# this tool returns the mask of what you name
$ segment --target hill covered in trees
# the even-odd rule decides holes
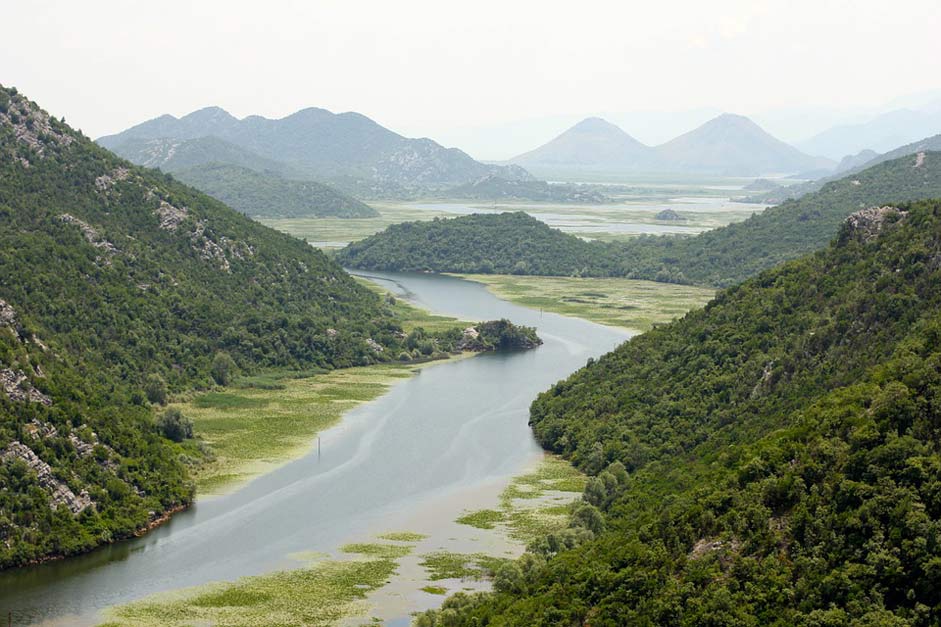
[[[378,212],[368,205],[344,193],[317,182],[289,180],[272,173],[262,173],[240,166],[212,163],[178,171],[174,175],[182,181],[220,200],[238,211],[254,217],[327,217],[358,218],[379,216]]]
[[[925,152],[881,163],[864,171],[827,184],[821,190],[771,208],[744,221],[694,236],[641,236],[626,242],[604,244],[584,241],[517,214],[467,216],[430,222],[397,225],[342,250],[339,257],[342,263],[358,268],[392,270],[423,270],[445,272],[538,274],[565,276],[613,276],[725,287],[739,282],[777,264],[825,246],[847,216],[862,207],[889,202],[941,197],[941,153]]]
[[[135,533],[190,502],[193,495],[185,468],[202,454],[194,442],[173,443],[190,435],[174,415],[155,422],[154,406],[165,402],[167,393],[225,384],[235,375],[263,368],[328,369],[422,356],[459,348],[463,331],[403,333],[385,301],[355,281],[333,261],[301,241],[258,224],[221,203],[154,170],[131,165],[55,119],[13,89],[0,88],[0,492],[0,568],[79,552]],[[531,331],[501,324],[481,331],[481,349],[492,348]]]
[[[342,265],[356,268],[391,271],[426,271],[495,274],[505,274],[609,276],[617,271],[616,261],[606,244],[588,242],[553,228],[523,212],[497,214],[474,214],[460,217],[396,224],[377,234],[349,245],[336,255]]]
[[[493,594],[457,595],[417,621],[419,627],[489,625],[933,625],[941,621],[941,213],[941,200],[864,210],[848,218],[829,248],[766,272],[724,292],[703,309],[633,339],[544,392],[531,406],[531,423],[539,442],[592,475],[570,529],[535,542],[521,560],[498,571]]]

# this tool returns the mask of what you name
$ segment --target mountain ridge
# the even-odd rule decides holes
[[[348,191],[359,189],[366,195],[424,190],[439,190],[471,182],[489,174],[494,174],[508,180],[532,180],[532,176],[521,167],[482,164],[457,148],[446,148],[427,138],[407,138],[356,112],[333,113],[324,109],[309,107],[275,120],[255,115],[237,119],[218,107],[210,107],[193,112],[181,118],[163,116],[143,122],[119,133],[97,139],[102,146],[117,149],[128,141],[157,140],[189,140],[209,136],[216,137],[266,159],[278,162],[307,178],[336,185]]]

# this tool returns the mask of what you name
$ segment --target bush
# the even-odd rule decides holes
[[[223,352],[219,352],[214,355],[211,367],[211,374],[216,383],[223,386],[229,385],[237,367],[233,359],[228,353]]]
[[[166,405],[168,398],[167,382],[158,374],[151,374],[146,378],[144,386],[144,391],[148,401],[154,404],[161,405]]]
[[[156,425],[160,433],[165,437],[175,442],[180,442],[193,437],[193,425],[190,419],[186,418],[178,409],[172,408],[165,411],[156,421]]]

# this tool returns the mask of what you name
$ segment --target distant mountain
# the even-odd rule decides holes
[[[632,137],[617,126],[596,116],[583,120],[542,146],[509,160],[525,167],[565,167],[609,170],[630,169],[649,169],[657,162],[656,153],[650,148]]]
[[[281,119],[274,120],[256,116],[237,119],[215,106],[194,112],[179,119],[167,115],[142,123],[119,134],[100,138],[99,144],[114,149],[132,140],[182,140],[206,137],[216,137],[262,157],[282,163],[310,178],[327,182],[335,181],[346,189],[362,189],[370,194],[401,193],[408,190],[440,190],[470,182],[490,174],[509,180],[531,180],[532,176],[519,166],[499,166],[480,163],[458,149],[446,148],[427,138],[417,139],[406,138],[357,113],[335,114],[324,109],[308,108]]]
[[[668,169],[682,172],[689,171],[710,173],[718,175],[757,175],[771,173],[787,173],[833,166],[828,160],[810,156],[775,138],[746,117],[732,114],[722,114],[697,128],[655,148]]]
[[[446,194],[449,198],[481,200],[522,200],[544,202],[597,204],[611,201],[608,197],[595,189],[585,185],[561,184],[551,184],[544,181],[510,181],[491,175],[473,182],[447,190]]]
[[[836,126],[796,145],[809,154],[818,154],[837,159],[844,155],[857,153],[862,150],[869,149],[880,153],[889,151],[898,146],[910,143],[928,135],[941,132],[941,111],[899,109],[879,115],[866,123]]]
[[[838,174],[851,171],[864,166],[880,156],[874,150],[865,149],[855,154],[847,155],[841,159],[834,170],[834,174]]]
[[[936,152],[941,151],[941,134],[910,143],[880,155],[876,154],[873,158],[863,161],[866,156],[873,154],[872,151],[863,151],[857,155],[846,157],[836,169],[834,173],[806,182],[785,187],[745,198],[738,199],[742,202],[752,202],[772,204],[782,203],[786,200],[800,198],[807,194],[818,191],[828,183],[888,161],[893,161],[905,156],[915,155],[925,152]],[[852,166],[841,171],[843,166]]]
[[[689,132],[659,146],[649,147],[638,141],[616,126],[599,118],[587,118],[544,145],[510,160],[538,172],[568,170],[662,172],[749,176],[776,173],[792,173],[824,168],[829,171],[834,164],[826,159],[809,156],[770,135],[746,117],[725,113]]]
[[[224,202],[234,209],[253,217],[333,217],[354,218],[373,217],[379,215],[375,209],[360,201],[328,186],[312,181],[298,181],[285,179],[271,173],[265,174],[240,166],[223,164],[206,164],[175,172],[177,178]]]
[[[191,168],[208,164],[226,164],[248,168],[257,172],[274,172],[284,176],[297,178],[304,175],[285,164],[273,159],[268,159],[214,136],[204,136],[190,139],[150,138],[129,138],[109,147],[112,151],[136,164],[161,170],[172,173]]]

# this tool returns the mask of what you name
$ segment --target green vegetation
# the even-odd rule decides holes
[[[552,228],[523,212],[496,214],[474,214],[448,219],[436,219],[429,222],[408,222],[391,226],[381,233],[349,245],[336,255],[342,265],[355,268],[392,271],[428,271],[462,273],[576,276],[611,276],[617,273],[616,261],[609,252],[612,245],[585,241]]]
[[[200,494],[219,493],[310,450],[311,442],[317,433],[337,423],[347,411],[359,404],[381,396],[393,383],[412,376],[415,364],[383,364],[364,367],[355,367],[316,374],[304,373],[265,377],[264,385],[256,378],[238,381],[235,388],[196,395],[190,402],[173,405],[192,421],[195,435],[208,446],[212,458],[197,465],[191,471]]]
[[[828,184],[820,191],[766,210],[744,221],[692,237],[666,236],[641,236],[628,241],[587,242],[554,229],[522,213],[475,215],[428,222],[399,224],[340,251],[337,258],[346,266],[368,269],[523,275],[621,277],[698,285],[729,286],[788,259],[822,248],[836,233],[843,219],[863,206],[922,199],[941,195],[941,154],[928,152],[916,168],[913,156],[882,163],[857,174]]]
[[[292,218],[284,219],[258,218],[265,225],[304,240],[320,248],[340,248],[351,242],[360,240],[379,232],[391,225],[407,221],[420,221],[449,216],[446,212],[413,208],[407,205],[373,203],[372,206],[379,212],[379,217],[352,220],[339,218]]]
[[[488,509],[484,509],[466,514],[458,518],[456,522],[482,529],[492,529],[496,527],[497,523],[502,523],[505,519],[504,513],[500,511]]]
[[[545,457],[535,469],[513,479],[500,495],[500,510],[486,509],[469,512],[458,518],[456,522],[480,529],[504,528],[510,538],[522,542],[532,542],[551,534],[562,531],[569,523],[573,510],[572,496],[558,493],[570,493],[579,494],[585,489],[587,478],[569,463],[556,457]]]
[[[551,184],[544,181],[528,180],[508,180],[495,175],[490,175],[466,184],[449,189],[445,195],[450,199],[463,199],[497,201],[516,200],[524,200],[540,202],[601,204],[610,200],[593,186],[565,184]]]
[[[494,557],[483,553],[468,554],[439,551],[422,556],[421,565],[429,572],[429,581],[438,581],[446,579],[460,579],[477,580],[492,577],[502,565],[510,561],[505,558]]]
[[[378,216],[376,210],[350,196],[321,183],[285,179],[272,172],[259,172],[236,165],[211,163],[175,172],[175,177],[220,200],[235,209],[253,217],[318,217],[361,218]]]
[[[401,531],[399,532],[390,532],[378,536],[378,538],[392,541],[409,542],[419,542],[427,537],[426,535],[420,533],[405,531]]]
[[[791,262],[726,291],[703,309],[635,338],[541,394],[532,406],[531,421],[539,441],[591,475],[569,530],[532,543],[523,559],[497,574],[494,594],[454,595],[441,610],[420,617],[419,626],[592,624],[596,625],[932,625],[941,620],[941,528],[941,280],[941,200],[854,214],[827,250]]]
[[[228,384],[235,377],[272,369],[308,371],[437,358],[459,348],[463,330],[404,332],[384,300],[352,279],[337,264],[301,241],[267,228],[163,174],[130,165],[53,118],[15,91],[2,88],[7,104],[0,116],[0,264],[3,268],[0,323],[0,568],[80,552],[133,534],[153,524],[163,513],[187,506],[194,496],[187,470],[212,453],[189,439],[186,418],[200,426],[198,413],[190,410],[155,421],[156,409],[171,395]]]
[[[396,559],[409,551],[407,547],[396,547],[395,551],[374,551],[375,545],[366,545],[367,551],[358,551],[364,558],[351,561],[324,561],[305,568],[243,578],[231,583],[214,584],[171,594],[161,595],[109,610],[103,627],[122,625],[127,627],[186,626],[196,624],[215,624],[236,627],[255,627],[275,624],[321,626],[333,625],[342,618],[363,614],[364,608],[359,604],[369,593],[385,584],[396,568]]]
[[[448,589],[443,587],[437,586],[428,585],[420,588],[420,590],[429,594],[440,595],[447,595]]]
[[[542,277],[474,274],[461,277],[485,284],[489,290],[499,297],[527,307],[585,319],[602,324],[646,331],[656,325],[668,322],[702,306],[714,296],[713,289],[619,278]]]
[[[378,543],[355,543],[344,545],[340,550],[345,553],[358,554],[381,559],[396,559],[408,555],[411,551],[411,547],[406,545],[394,545]]]

